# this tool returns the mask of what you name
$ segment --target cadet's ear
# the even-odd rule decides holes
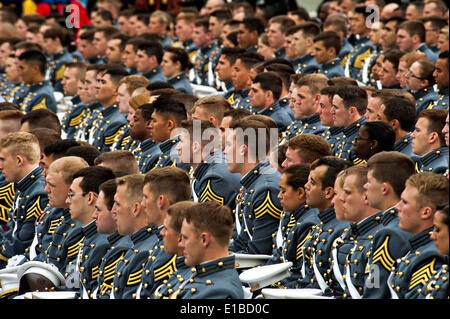
[[[18,154],[17,156],[16,154],[16,159],[19,166],[23,166],[24,165],[26,160],[24,156],[20,154]]]
[[[203,232],[199,235],[201,236],[202,244],[202,245],[205,249],[209,244],[211,240],[211,237],[209,233],[207,232]]]
[[[431,207],[427,206],[426,206],[420,209],[420,216],[419,214],[420,219],[425,220],[433,219],[433,209]]]
[[[330,186],[329,186],[325,188],[324,192],[324,196],[326,200],[332,200],[335,194],[334,189],[334,188]]]

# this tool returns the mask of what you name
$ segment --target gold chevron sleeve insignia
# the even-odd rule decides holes
[[[98,265],[92,268],[92,279],[96,279],[98,277],[99,273],[99,265]]]
[[[104,268],[103,275],[103,280],[104,282],[108,282],[112,280],[114,277],[115,272],[118,262],[123,259],[123,258],[125,254],[125,250],[119,257]]]
[[[368,163],[366,161],[359,158],[355,158],[353,161],[354,166],[355,165],[364,164]]]
[[[174,255],[167,263],[157,269],[154,270],[154,282],[158,281],[166,277],[168,277],[174,272],[177,270],[176,265],[176,255]]]
[[[10,219],[9,214],[10,208],[6,207],[2,205],[0,205],[0,221],[7,223]]]
[[[26,212],[26,216],[25,218],[26,220],[30,218],[36,218],[36,219],[40,217],[43,211],[40,205],[40,196],[38,196],[37,200],[30,206],[28,208]]]
[[[82,122],[82,118],[85,113],[85,110],[81,110],[83,111],[77,116],[71,119],[70,123],[69,124],[70,127],[73,127],[78,125]]]
[[[67,258],[68,257],[72,257],[78,254],[78,250],[81,243],[84,239],[86,237],[82,237],[80,240],[68,248]]]
[[[132,286],[137,284],[140,283],[142,274],[144,269],[143,266],[142,268],[134,273],[130,274],[128,278],[127,284],[125,285],[129,286]]]
[[[234,102],[234,93],[232,93],[228,98],[227,100],[230,104],[231,106]]]
[[[105,137],[105,141],[104,144],[106,145],[110,145],[114,143],[115,139],[116,136],[121,132],[121,128],[119,129],[113,134],[109,136]]]
[[[408,290],[412,289],[418,285],[422,284],[423,285],[437,272],[434,268],[435,262],[436,262],[436,258],[432,258],[434,259],[429,263],[422,267],[418,270],[412,274],[410,284]]]
[[[14,183],[7,183],[9,184],[2,186],[4,187],[0,187],[0,201],[4,201],[5,206],[9,206],[10,207],[13,205],[15,192]]]
[[[292,213],[290,216],[290,218],[289,222],[287,226],[289,228],[293,228],[291,227],[295,226],[296,222],[295,217]]]
[[[298,260],[303,257],[303,246],[310,235],[312,231],[311,227],[308,231],[308,233],[301,242],[297,245],[296,256],[296,260]]]
[[[33,106],[31,110],[40,109],[46,109],[47,107],[46,101],[47,99],[45,96],[39,103]]]
[[[61,68],[60,67],[58,71],[57,69],[55,76],[55,80],[59,80],[63,79],[64,73],[66,68],[67,67],[63,64]]]
[[[222,197],[218,195],[215,193],[214,192],[211,186],[211,180],[208,180],[207,184],[200,196],[200,202],[213,201],[219,202],[222,206],[224,203],[224,197]]]
[[[267,213],[277,219],[280,219],[281,217],[282,210],[275,206],[271,200],[270,191],[267,191],[267,194],[263,202],[259,207],[255,209],[255,217],[256,219],[260,218],[266,214]]]
[[[54,230],[59,226],[62,219],[63,218],[60,218],[50,221],[50,226],[48,230],[48,234],[54,234]]]
[[[362,69],[365,61],[367,58],[371,56],[371,50],[369,49],[363,53],[357,56],[357,57],[354,63],[354,67],[360,69]]]
[[[386,238],[380,247],[374,252],[372,260],[372,264],[374,264],[380,262],[383,267],[387,270],[390,271],[395,262],[395,261],[390,255],[388,247],[388,243],[390,238],[389,236],[386,236]]]

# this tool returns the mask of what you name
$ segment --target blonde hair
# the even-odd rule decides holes
[[[436,210],[436,206],[440,205],[448,201],[449,188],[449,184],[447,179],[443,175],[432,173],[419,173],[410,176],[405,183],[406,186],[411,186],[417,189],[418,193],[416,198],[418,205],[422,208],[426,206],[430,206],[434,212]]]
[[[48,169],[48,173],[52,172],[61,174],[63,180],[65,184],[70,185],[73,179],[73,175],[80,170],[84,168],[90,166],[85,160],[80,157],[74,156],[67,156],[56,160],[50,164]]]
[[[145,176],[139,173],[137,174],[127,175],[122,177],[116,178],[117,186],[122,185],[126,186],[126,190],[125,192],[127,200],[128,206],[132,206],[135,202],[141,202],[143,195],[143,189]]]
[[[0,149],[5,149],[9,152],[11,156],[16,157],[14,156],[20,155],[26,158],[28,162],[33,163],[39,163],[40,157],[40,147],[39,142],[36,136],[30,133],[24,132],[13,132],[15,133],[10,133],[0,139]]]
[[[125,83],[127,91],[130,96],[136,89],[141,88],[146,88],[147,85],[150,84],[150,81],[142,75],[128,75],[130,76],[126,76],[119,81],[119,86]]]
[[[419,51],[413,51],[405,54],[400,58],[399,62],[405,62],[407,66],[406,67],[408,68],[415,62],[422,59],[427,59],[427,57],[423,52]]]
[[[131,98],[129,102],[130,107],[131,107],[135,110],[136,110],[141,106],[145,104],[149,103],[150,99],[150,95],[148,94],[140,94]]]

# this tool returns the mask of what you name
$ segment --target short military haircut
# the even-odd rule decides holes
[[[248,52],[248,51],[239,55],[236,59],[235,64],[238,59],[242,63],[247,70],[249,70],[255,65],[259,63],[264,61],[264,57],[261,55],[257,53],[253,52]]]
[[[42,128],[36,128],[32,130],[30,130],[30,134],[31,133],[37,137],[39,141],[41,151],[43,151],[46,145],[52,142],[61,140],[61,138],[60,134],[52,129],[45,128],[41,127]]]
[[[83,32],[79,35],[79,40],[84,40],[91,43],[92,44],[93,39],[94,41],[95,30],[94,28]]]
[[[225,112],[232,109],[230,104],[225,98],[218,96],[207,96],[197,100],[194,104],[194,108],[190,111],[193,112],[198,107],[202,109],[202,110],[208,117],[212,115],[212,116],[216,117],[219,123],[222,121]]]
[[[117,186],[115,179],[110,179],[100,184],[99,189],[99,193],[103,191],[104,197],[104,199],[107,209],[111,211],[114,203],[114,196],[116,192]]]
[[[53,129],[61,134],[61,125],[58,116],[53,112],[47,109],[35,109],[25,114],[21,119],[21,124],[28,123],[30,130],[36,128],[40,127],[44,127]]]
[[[10,109],[12,110],[4,110],[0,111],[0,120],[2,121],[2,125],[1,129],[4,134],[15,132],[20,130],[21,123],[20,122],[21,118],[25,115],[22,112],[16,109],[14,110]]]
[[[280,25],[280,29],[282,33],[285,33],[287,29],[293,26],[295,26],[295,23],[289,16],[285,15],[277,15],[279,16],[275,16],[269,19],[269,25],[273,23],[276,23]]]
[[[422,21],[417,20],[412,20],[408,21],[404,21],[398,26],[398,30],[402,29],[406,31],[410,37],[412,37],[416,35],[418,36],[420,40],[418,41],[423,42],[425,42],[425,35],[426,33],[425,28]]]
[[[193,224],[194,228],[199,235],[203,232],[207,232],[212,235],[212,236],[221,247],[227,247],[231,238],[234,226],[233,215],[232,215],[229,207],[220,204],[214,201],[206,201],[208,202],[199,203],[185,210],[184,217],[185,221],[189,224]]]
[[[437,206],[441,205],[448,202],[449,190],[449,183],[447,178],[440,174],[424,172],[412,175],[405,181],[405,186],[411,186],[417,189],[418,193],[416,199],[421,208],[428,206],[432,208],[433,212],[436,211]]]
[[[231,19],[232,17],[230,10],[226,9],[217,9],[210,13],[210,16],[217,18],[217,20],[221,21],[225,21]]]
[[[74,156],[66,156],[68,157],[63,157],[55,160],[50,164],[48,169],[48,173],[60,173],[63,180],[66,185],[70,185],[72,183],[74,174],[80,170],[84,168],[90,166],[82,158]]]
[[[363,89],[356,86],[350,85],[346,85],[344,86],[340,86],[336,88],[336,94],[343,100],[343,104],[346,109],[348,109],[351,107],[355,107],[357,110],[359,115],[364,115],[366,111],[368,102],[368,97],[367,92]]]
[[[283,174],[286,175],[286,183],[290,186],[295,190],[299,188],[304,188],[305,184],[308,182],[308,178],[310,171],[310,164],[302,163],[300,164],[295,164],[285,168],[283,171]]]
[[[91,166],[95,166],[94,162],[97,157],[101,154],[95,147],[91,146],[83,145],[79,145],[81,146],[75,146],[71,147],[65,152],[64,156],[77,156],[82,158]]]
[[[109,75],[113,84],[116,86],[118,86],[122,78],[127,76],[131,74],[127,70],[121,66],[112,65],[107,67],[105,71],[103,72],[102,76],[107,75]]]
[[[151,116],[153,113],[154,109],[153,104],[149,103],[147,103],[142,105],[136,110],[139,110],[141,113],[141,115],[145,121],[149,121],[151,120]]]
[[[322,32],[314,38],[314,42],[322,42],[326,50],[330,48],[334,48],[336,53],[336,57],[338,55],[342,47],[342,41],[338,34],[336,32],[332,31],[326,31]]]
[[[194,23],[195,26],[203,28],[204,32],[207,33],[208,31],[209,25],[209,21],[208,17],[204,17],[200,16],[202,17],[198,17]]]
[[[337,176],[339,172],[353,165],[351,163],[344,159],[332,156],[326,156],[318,159],[311,163],[311,170],[323,165],[327,167],[327,169],[323,175],[321,180],[322,186],[322,190],[328,187],[334,188],[334,184]]]
[[[287,147],[297,151],[298,155],[302,158],[303,162],[310,163],[314,162],[315,160],[325,156],[331,156],[331,148],[329,144],[321,136],[312,134],[305,133],[296,136],[288,140],[287,143]]]
[[[145,176],[139,173],[137,174],[133,174],[120,177],[116,178],[117,187],[123,185],[126,187],[125,196],[126,197],[128,206],[131,207],[134,203],[142,201],[143,195],[143,189]]]
[[[66,45],[67,37],[67,32],[64,28],[60,27],[51,27],[44,32],[43,37],[45,39],[49,38],[52,39],[59,39],[61,44],[61,45],[65,46]]]
[[[165,195],[171,204],[182,201],[186,201],[191,199],[191,189],[189,175],[183,170],[176,167],[163,167],[149,172],[145,174],[145,179],[144,184],[148,186],[152,194],[156,196]]]
[[[229,61],[230,65],[233,65],[240,54],[241,54],[247,51],[246,50],[242,48],[235,47],[223,47],[221,51],[221,56],[223,56]]]
[[[232,109],[225,112],[224,113],[223,117],[231,117],[232,121],[235,121],[241,119],[250,115],[252,115],[252,114],[249,110],[245,109]]]
[[[295,85],[299,88],[303,86],[307,86],[309,89],[312,95],[319,94],[320,94],[320,90],[327,86],[328,84],[328,78],[325,76],[321,74],[305,74],[305,75],[298,79],[295,83]]]
[[[159,65],[161,63],[164,51],[162,46],[161,43],[157,42],[149,41],[144,41],[140,43],[139,43],[136,51],[139,50],[145,52],[146,55],[150,58],[155,55]]]
[[[64,139],[62,140],[54,141],[47,144],[43,149],[44,154],[48,157],[53,155],[53,159],[56,159],[64,156],[64,155],[69,148],[81,145],[76,141],[72,139]]]
[[[384,102],[385,108],[383,112],[388,121],[397,120],[399,123],[401,129],[408,132],[412,130],[416,121],[416,109],[415,105],[410,101],[403,98],[397,97],[393,97],[388,99]]]
[[[273,147],[273,142],[270,138],[270,130],[266,123],[262,122],[261,120],[257,120],[244,118],[237,120],[233,120],[230,124],[230,129],[233,129],[237,135],[236,136],[237,147],[239,147],[238,142],[239,140],[243,144],[247,145],[249,151],[248,153],[254,157],[262,155],[266,155]],[[262,152],[262,146],[266,152]],[[237,131],[238,129],[243,131],[241,132]],[[239,134],[240,138],[237,138]]]
[[[197,203],[196,202],[188,201],[182,201],[174,204],[169,207],[168,210],[167,215],[171,217],[171,220],[169,226],[170,227],[176,231],[174,232],[180,233],[181,231],[182,223],[184,219],[184,213],[186,209],[197,205]]]
[[[125,83],[127,91],[130,96],[137,88],[144,87],[148,87],[146,86],[150,84],[150,81],[142,75],[133,75],[135,74],[125,76],[120,80],[119,85],[119,86]]]
[[[30,66],[38,66],[38,67],[40,74],[44,75],[46,71],[47,65],[47,61],[45,56],[41,51],[35,50],[30,50],[24,52],[18,57],[19,61],[23,61]]]
[[[313,22],[306,22],[298,25],[299,28],[298,31],[301,31],[305,39],[311,37],[309,38],[313,38],[316,36],[320,33],[320,27],[317,23]]]
[[[246,29],[250,32],[252,32],[256,31],[258,35],[259,35],[264,32],[265,27],[261,19],[254,17],[247,17],[240,23],[244,25],[245,29]]]
[[[368,169],[372,171],[372,176],[380,183],[387,183],[391,185],[396,196],[399,198],[404,189],[405,182],[408,178],[410,176],[415,173],[414,163],[409,156],[396,151],[391,151],[387,152],[380,152],[371,156],[367,162]]]
[[[154,111],[160,115],[166,120],[170,119],[175,120],[177,126],[179,126],[182,121],[187,119],[186,109],[183,103],[177,100],[170,98],[163,98],[159,97],[155,102],[153,102]]]
[[[364,193],[366,191],[364,187],[364,186],[367,182],[367,175],[368,169],[366,165],[364,164],[359,164],[361,165],[352,166],[342,171],[342,175],[343,179],[342,182],[344,182],[345,178],[351,175],[353,175],[357,176],[355,183],[355,185],[360,193]]]
[[[370,140],[376,140],[378,143],[378,150],[383,151],[390,151],[394,150],[395,138],[395,132],[393,128],[387,123],[380,121],[371,121],[369,122],[365,122],[362,126],[366,127]]]
[[[339,13],[336,13],[329,15],[324,22],[323,27],[325,29],[327,29],[331,27],[335,32],[342,32],[344,37],[347,37],[348,31],[348,24],[346,16],[343,15]]]
[[[334,77],[336,78],[328,79],[327,84],[330,86],[334,86],[351,85],[358,86],[358,81],[354,79],[345,77]]]
[[[201,146],[209,145],[210,147],[219,148],[221,143],[220,133],[216,127],[209,121],[205,120],[191,119],[182,121],[180,126],[188,132],[190,139],[190,143],[197,142],[201,142]],[[198,129],[200,134],[200,140],[197,140],[194,134],[194,129]]]
[[[0,139],[0,149],[6,149],[12,157],[19,155],[24,157],[31,163],[38,163],[40,158],[40,149],[39,142],[36,136],[30,133],[24,132],[13,132],[15,133],[10,133]]]
[[[98,165],[105,166],[110,168],[117,173],[122,172],[126,174],[134,174],[139,172],[138,164],[134,156],[130,151],[126,150],[114,150],[116,151],[107,152],[103,153],[96,157],[94,161],[94,165]]]
[[[111,179],[115,179],[115,175],[111,169],[106,167],[95,166],[86,167],[81,169],[73,174],[73,179],[79,178],[81,177],[82,179],[79,185],[85,195],[90,192],[99,193],[99,186],[104,182]]]
[[[277,73],[269,71],[269,72],[258,73],[253,80],[254,85],[255,84],[259,83],[262,90],[266,92],[267,91],[271,91],[273,96],[273,100],[276,101],[280,98],[283,86],[283,83],[280,77],[279,77]]]
[[[442,135],[442,130],[445,125],[445,121],[448,113],[448,111],[443,109],[426,109],[421,111],[417,117],[417,121],[420,118],[424,118],[428,120],[428,133],[436,132],[439,138],[440,146],[445,146],[445,139],[443,133]]]

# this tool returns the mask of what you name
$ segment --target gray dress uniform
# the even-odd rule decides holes
[[[174,264],[174,271],[167,279],[163,280],[163,283],[159,285],[155,284],[152,288],[153,295],[147,299],[167,299],[173,292],[177,290],[180,285],[184,282],[184,278],[188,278],[191,273],[191,268],[185,264],[185,256],[175,257]],[[141,295],[142,298],[142,292]]]
[[[110,297],[113,299],[126,299],[131,298],[141,280],[141,276],[143,271],[143,263],[148,259],[149,251],[159,239],[160,236],[158,227],[149,226],[145,226],[130,236],[133,243],[132,248],[127,251],[121,260],[118,262],[113,281],[113,290]]]
[[[231,92],[228,92],[225,97],[232,107],[236,109],[246,109],[252,111],[252,108],[253,109],[251,105],[250,98],[248,97],[249,89],[245,89],[237,93],[235,90]]]
[[[151,83],[156,82],[166,82],[167,80],[167,78],[163,75],[161,67],[158,65],[157,67],[142,75],[145,76]]]
[[[397,259],[392,268],[390,276],[388,280],[388,285],[392,299],[416,299],[419,295],[426,287],[427,282],[435,275],[443,264],[448,263],[448,257],[443,256],[438,254],[434,243],[430,238],[430,233],[434,228],[430,228],[414,236],[409,240],[410,244],[410,249],[404,257]]]
[[[392,207],[387,210],[382,214],[380,222],[383,227],[375,233],[369,253],[365,273],[369,273],[365,287],[364,285],[362,299],[383,299],[391,297],[388,289],[387,282],[391,269],[394,264],[396,259],[400,258],[408,252],[409,246],[409,241],[411,234],[398,228],[398,213],[396,209]]]
[[[417,297],[420,299],[449,299],[449,280],[448,263],[447,259],[447,263],[442,265],[440,269],[437,272],[437,274],[430,278],[426,284],[426,288],[421,290],[421,294]]]
[[[66,134],[66,139],[74,139],[77,131],[77,127],[81,124],[83,117],[88,110],[88,105],[81,103],[80,96],[74,96],[71,100],[72,104],[71,107],[64,112],[64,115],[61,121],[61,126],[63,130]]]
[[[324,132],[321,135],[327,142],[330,146],[332,155],[335,155],[338,149],[338,145],[339,145],[341,139],[342,139],[344,127],[340,127],[335,126],[331,127],[330,127]]]
[[[420,112],[433,106],[435,102],[439,100],[439,93],[435,92],[432,86],[425,88],[412,92],[413,96],[416,101],[416,115],[419,115]]]
[[[361,299],[366,279],[369,274],[366,270],[366,266],[368,259],[368,255],[374,235],[384,226],[380,223],[381,219],[381,212],[378,212],[357,223],[356,239],[353,242],[354,246],[350,249],[350,253],[347,255],[344,270],[346,287],[344,291],[343,298]]]
[[[94,220],[83,228],[84,239],[82,243],[80,243],[80,250],[78,256],[77,266],[80,274],[79,293],[80,296],[85,299],[91,299],[93,296],[93,292],[97,285],[97,281],[99,273],[99,266],[103,257],[109,248],[109,243],[107,239],[107,235],[98,233],[97,230],[96,221]]]
[[[279,134],[281,134],[291,122],[293,120],[292,119],[288,111],[280,105],[280,100],[278,100],[271,105],[267,107],[260,111],[256,112],[256,114],[263,115],[267,116],[274,120],[277,125]],[[257,111],[254,108],[253,111]]]
[[[21,110],[26,113],[36,109],[48,109],[56,113],[57,109],[56,102],[54,96],[54,90],[49,81],[47,80],[43,80],[28,86],[28,89],[25,94],[21,100],[17,101],[18,103],[13,102],[20,106]]]
[[[154,168],[159,159],[161,155],[160,143],[157,143],[152,140],[152,138],[150,138],[140,143],[139,147],[136,148],[134,153],[137,161],[138,161],[139,171],[144,174],[153,168]]]
[[[280,225],[277,232],[272,234],[273,241],[272,248],[272,258],[265,264],[271,264],[290,261],[294,262],[296,259],[297,246],[302,244],[311,231],[313,226],[319,223],[320,221],[318,217],[318,210],[314,208],[309,208],[307,204],[303,202],[297,209],[292,212],[283,212],[280,222]]]
[[[90,131],[89,138],[89,142],[102,153],[105,152],[110,151],[116,137],[120,132],[128,123],[127,121],[121,113],[119,113],[119,108],[117,103],[115,103],[100,111],[101,114],[98,117],[93,123],[93,126]]]
[[[309,74],[315,72],[313,71],[317,69],[320,67],[317,63],[314,56],[311,55],[311,53],[309,53],[305,55],[292,61],[294,68],[294,69],[296,73]]]
[[[172,84],[173,87],[179,91],[190,95],[193,95],[193,91],[190,83],[185,74],[185,73],[182,72],[167,80],[168,83]]]
[[[412,143],[411,132],[410,132],[402,138],[395,142],[394,146],[394,150],[411,157],[415,156],[415,155],[412,151]]]
[[[351,161],[354,164],[359,164],[361,160],[357,158],[357,157],[353,152],[353,142],[357,136],[360,126],[365,123],[366,119],[362,117],[350,125],[344,128],[342,133],[342,137],[340,141],[337,146],[335,156],[344,159]]]
[[[100,112],[103,108],[102,104],[96,101],[95,103],[88,105],[85,111],[82,115],[81,119],[81,123],[75,126],[76,133],[75,134],[75,140],[88,141],[89,139],[90,131],[94,122],[101,114]]]
[[[177,143],[181,140],[179,136],[174,137],[169,139],[159,144],[161,154],[158,160],[153,169],[155,168],[159,168],[163,167],[172,166],[180,168],[188,172],[191,170],[190,166],[181,163],[178,157],[178,152],[176,148]]]
[[[268,158],[259,163],[241,179],[241,190],[236,200],[235,219],[235,223],[236,235],[229,247],[229,251],[250,254],[271,254],[272,250],[272,235],[278,228],[282,211],[281,205],[277,196],[279,192],[279,187],[280,173],[270,166]]]
[[[1,227],[5,226],[10,219],[9,212],[14,202],[15,190],[15,183],[11,183],[6,180],[3,174],[0,169],[0,225]]]
[[[7,231],[0,233],[0,269],[5,267],[9,258],[18,255],[24,254],[26,250],[32,243],[35,233],[35,224],[41,215],[48,203],[48,194],[44,191],[45,185],[41,167],[38,166],[16,184],[16,190],[13,204],[10,211],[10,219],[4,227]]]
[[[437,100],[430,106],[427,108],[434,109],[448,109],[449,105],[449,88],[438,88],[437,92],[439,96]]]
[[[315,114],[303,119],[297,119],[288,126],[287,125],[286,130],[282,133],[282,137],[288,140],[292,138],[301,134],[310,134],[319,135],[323,137],[328,128],[328,127],[322,125],[320,121],[320,114]]]
[[[208,155],[193,171],[193,179],[191,182],[193,186],[193,193],[197,202],[214,201],[227,206],[232,210],[235,208],[235,201],[238,191],[239,193],[241,176],[239,173],[229,173],[228,166],[225,156],[221,151],[219,151]]]
[[[423,43],[415,50],[418,51],[423,52],[431,62],[436,63],[439,54],[435,52],[434,52],[424,43]]]
[[[343,77],[345,76],[345,72],[343,68],[340,64],[339,62],[340,62],[338,58],[337,58],[318,66],[320,67],[316,69],[314,73],[318,74],[322,74],[326,76],[329,80],[330,79],[337,77]]]
[[[419,158],[416,162],[416,172],[426,172],[439,174],[444,175],[449,167],[449,148],[445,146],[446,147],[441,147],[426,154]]]
[[[354,79],[361,81],[361,71],[363,67],[365,60],[370,57],[373,48],[370,42],[370,40],[367,36],[363,36],[358,39],[355,43],[352,50],[348,54],[346,62],[346,70],[348,68],[349,72],[348,76]]]
[[[73,62],[74,60],[73,56],[72,56],[65,47],[61,51],[50,57],[49,56],[50,60],[48,64],[49,78],[52,85],[56,92],[57,91],[63,93],[62,81],[66,67],[65,68],[65,63]]]
[[[100,264],[99,269],[97,281],[97,286],[93,293],[93,299],[109,299],[111,293],[114,276],[118,262],[123,259],[126,252],[132,247],[133,243],[131,240],[130,236],[123,236],[116,232],[107,237],[110,246],[107,252],[102,256],[102,260]]]
[[[349,229],[349,223],[336,220],[336,215],[333,206],[317,214],[320,222],[311,227],[304,236],[301,231],[297,232],[295,226],[293,230],[294,232],[293,236],[299,236],[294,240],[296,243],[296,252],[294,264],[291,270],[291,276],[282,281],[285,286],[291,288],[320,288],[319,282],[325,281],[325,285],[330,285],[329,270],[331,266],[331,247],[335,239],[343,233],[345,229]]]
[[[202,263],[202,264],[191,268],[190,275],[184,279],[179,288],[169,295],[169,299],[240,299],[244,298],[242,284],[239,278],[238,273],[235,267],[235,259],[234,255],[229,255],[229,256],[222,258]]]

